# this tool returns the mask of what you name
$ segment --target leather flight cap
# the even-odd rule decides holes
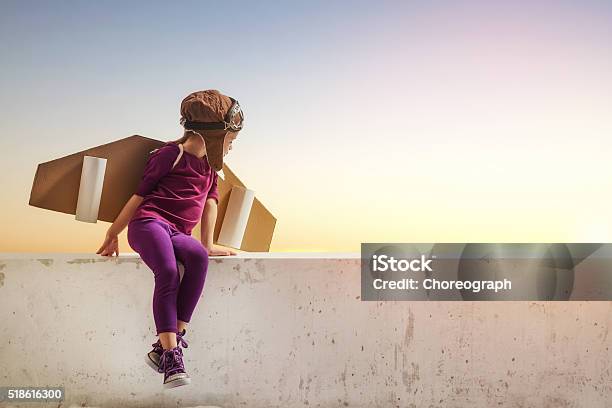
[[[241,130],[243,126],[244,115],[238,101],[230,97],[232,104],[223,122],[208,122],[186,121],[183,123],[184,129],[199,130],[228,130],[237,132]],[[236,124],[236,119],[240,120]]]

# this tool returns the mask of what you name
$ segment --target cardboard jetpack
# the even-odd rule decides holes
[[[78,216],[80,209],[84,208],[92,214],[89,222],[104,221],[112,223],[116,218],[125,204],[135,192],[140,181],[147,161],[151,151],[163,145],[163,141],[135,135],[114,142],[95,147],[38,165],[30,196],[29,204],[36,207]],[[219,174],[218,182],[219,200],[213,242],[245,251],[254,252],[268,252],[276,223],[276,219],[224,163],[222,171],[224,178]],[[93,199],[88,202],[83,198],[88,190]],[[95,181],[89,181],[88,177],[98,178],[98,188]],[[87,175],[87,171],[96,172],[96,176]],[[223,240],[219,241],[220,234]]]

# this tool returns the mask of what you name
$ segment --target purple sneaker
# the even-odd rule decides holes
[[[145,362],[153,369],[157,372],[159,372],[159,366],[162,353],[163,354],[164,350],[159,339],[158,339],[156,343],[152,344],[153,350],[147,353],[145,357]],[[188,346],[187,342],[185,341],[183,337],[186,333],[186,329],[183,329],[181,333],[177,333],[177,345],[178,346],[182,356],[182,351],[181,347],[187,348]]]
[[[178,346],[172,349],[164,350],[164,351],[160,359],[159,373],[164,372],[164,379],[163,384],[164,388],[172,388],[184,385],[190,384],[191,380],[189,376],[185,371],[182,352]]]

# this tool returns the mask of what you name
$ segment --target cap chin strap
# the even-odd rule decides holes
[[[203,135],[198,132],[194,130],[188,129],[186,129],[187,132],[191,132],[201,137],[206,148],[206,152],[205,156],[207,161],[211,167],[212,169],[212,165],[210,164],[209,145]],[[223,141],[224,141],[226,136],[227,136],[227,133],[225,133]],[[223,153],[223,145],[221,148]],[[223,158],[222,156],[222,160],[223,162]],[[182,150],[181,153],[182,155]]]

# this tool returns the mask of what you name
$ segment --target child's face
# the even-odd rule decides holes
[[[237,138],[238,132],[228,132],[224,138],[223,153],[224,158],[232,148],[232,144],[233,140]]]

